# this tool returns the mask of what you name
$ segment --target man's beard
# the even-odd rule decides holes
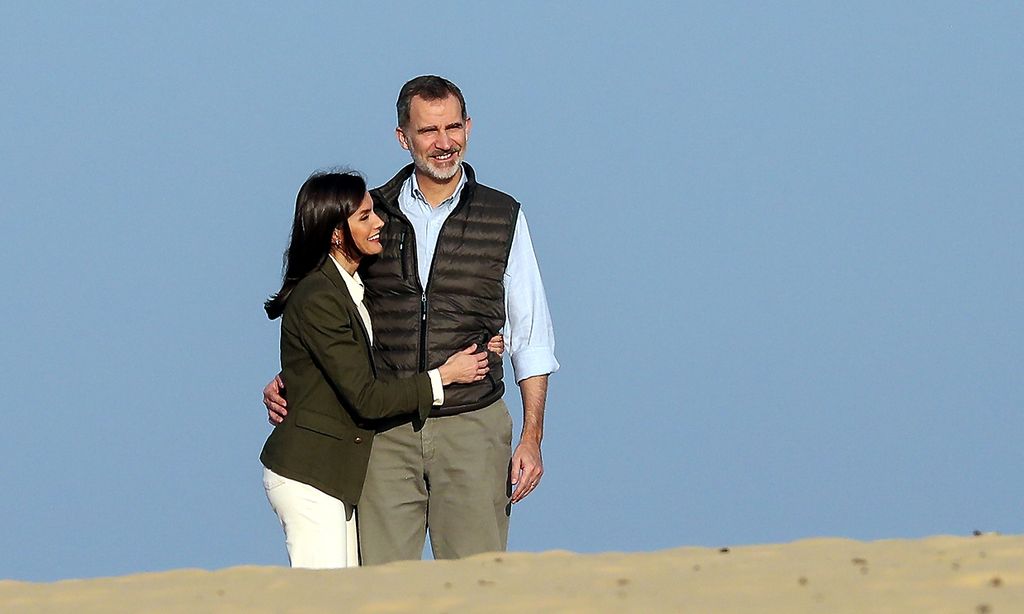
[[[439,168],[432,163],[432,158],[418,155],[413,149],[409,149],[416,169],[437,181],[447,181],[455,177],[461,168],[461,163],[463,159],[464,147],[457,150],[447,150],[453,153],[453,158],[454,162],[450,168]]]

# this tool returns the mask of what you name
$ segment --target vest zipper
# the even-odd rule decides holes
[[[421,306],[420,349],[419,372],[421,373],[426,372],[426,330],[427,304],[426,291],[424,290],[421,295]]]
[[[403,279],[406,279],[408,276],[408,272],[406,262],[404,255],[404,243],[406,235],[406,230],[407,229],[403,228],[400,238],[399,245],[399,258],[401,263],[401,267]]]
[[[425,287],[421,281],[421,312],[419,373],[426,372],[427,368],[426,322],[427,318],[427,296],[433,277],[433,273],[437,260],[436,253],[431,262]],[[445,228],[450,223],[450,218],[471,200],[474,192],[474,186],[467,183],[462,192],[459,201],[442,224],[438,234],[437,243],[439,244],[444,234]],[[418,273],[418,259],[416,263]]]

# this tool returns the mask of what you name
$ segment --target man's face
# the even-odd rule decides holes
[[[411,100],[408,126],[396,128],[396,134],[402,147],[409,151],[418,171],[438,181],[448,181],[458,174],[468,140],[471,124],[471,119],[463,120],[461,104],[455,96],[450,95],[446,98],[428,101],[417,95]]]

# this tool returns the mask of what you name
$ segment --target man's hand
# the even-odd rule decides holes
[[[543,474],[543,465],[540,448],[543,435],[543,419],[547,394],[548,374],[523,379],[519,382],[524,414],[523,428],[519,443],[512,456],[511,481],[515,487],[511,499],[512,504],[519,502],[535,489]]]
[[[268,420],[274,426],[279,425],[287,414],[286,407],[287,403],[284,397],[284,383],[279,374],[263,389],[263,401],[268,411]]]
[[[516,448],[512,457],[511,482],[515,486],[511,499],[512,504],[517,503],[531,493],[539,482],[543,474],[543,465],[539,443],[532,441],[521,441]]]

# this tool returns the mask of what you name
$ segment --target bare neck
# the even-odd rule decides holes
[[[352,260],[339,249],[337,248],[332,248],[330,254],[338,263],[346,271],[351,275],[354,275],[359,265],[360,260]]]

